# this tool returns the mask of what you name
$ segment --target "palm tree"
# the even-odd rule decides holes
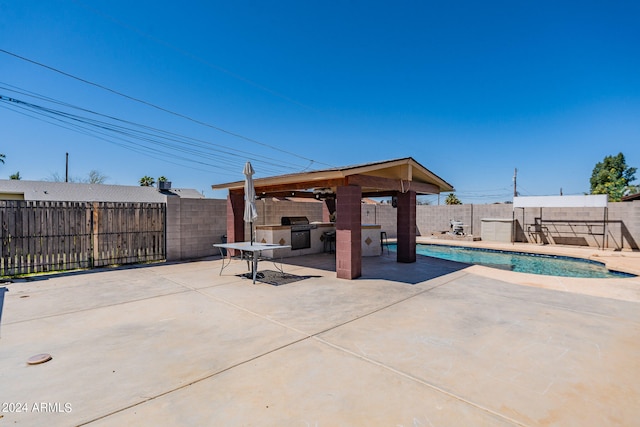
[[[20,175],[19,171],[14,174],[10,175],[9,179],[10,178],[12,180],[20,180],[23,178]]]
[[[0,154],[0,163],[4,164],[5,162],[5,160],[4,160],[6,156],[4,155],[6,154]]]
[[[445,201],[445,204],[448,205],[457,205],[462,204],[462,203],[454,193],[449,193]]]
[[[140,184],[140,186],[153,186],[155,183],[155,179],[149,176],[145,176],[141,178],[139,182]]]

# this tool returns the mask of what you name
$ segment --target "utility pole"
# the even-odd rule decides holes
[[[65,182],[69,183],[68,182],[69,176],[69,170],[68,172],[69,166],[69,154],[67,151],[66,156],[66,160],[65,177]]]
[[[518,193],[517,192],[517,168],[514,169],[513,184],[513,194],[514,198],[517,197]]]

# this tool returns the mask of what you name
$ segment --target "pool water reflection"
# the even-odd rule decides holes
[[[608,270],[602,263],[583,259],[560,256],[504,251],[476,248],[427,244],[417,244],[416,254],[471,264],[475,264],[517,272],[556,276],[588,278],[615,278],[636,277],[631,274]],[[396,245],[389,245],[390,250],[395,251]]]

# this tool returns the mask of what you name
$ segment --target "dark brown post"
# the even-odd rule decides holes
[[[416,261],[416,193],[413,191],[408,191],[405,193],[397,193],[397,262],[411,263]]]
[[[227,198],[227,242],[240,242],[244,241],[244,222],[243,218],[244,212],[244,195],[241,193],[232,193],[230,192]],[[233,250],[230,254],[234,254]]]
[[[362,194],[360,186],[342,186],[337,188],[336,217],[336,272],[338,278],[349,279],[354,279],[360,277],[362,273],[361,221],[361,204]]]

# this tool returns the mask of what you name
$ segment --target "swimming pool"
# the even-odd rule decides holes
[[[636,277],[632,274],[612,271],[606,269],[603,263],[583,259],[561,256],[505,251],[479,248],[475,248],[428,244],[417,244],[416,254],[472,264],[477,264],[511,271],[544,275],[589,278],[613,278]],[[395,251],[397,245],[389,245],[390,250]]]

